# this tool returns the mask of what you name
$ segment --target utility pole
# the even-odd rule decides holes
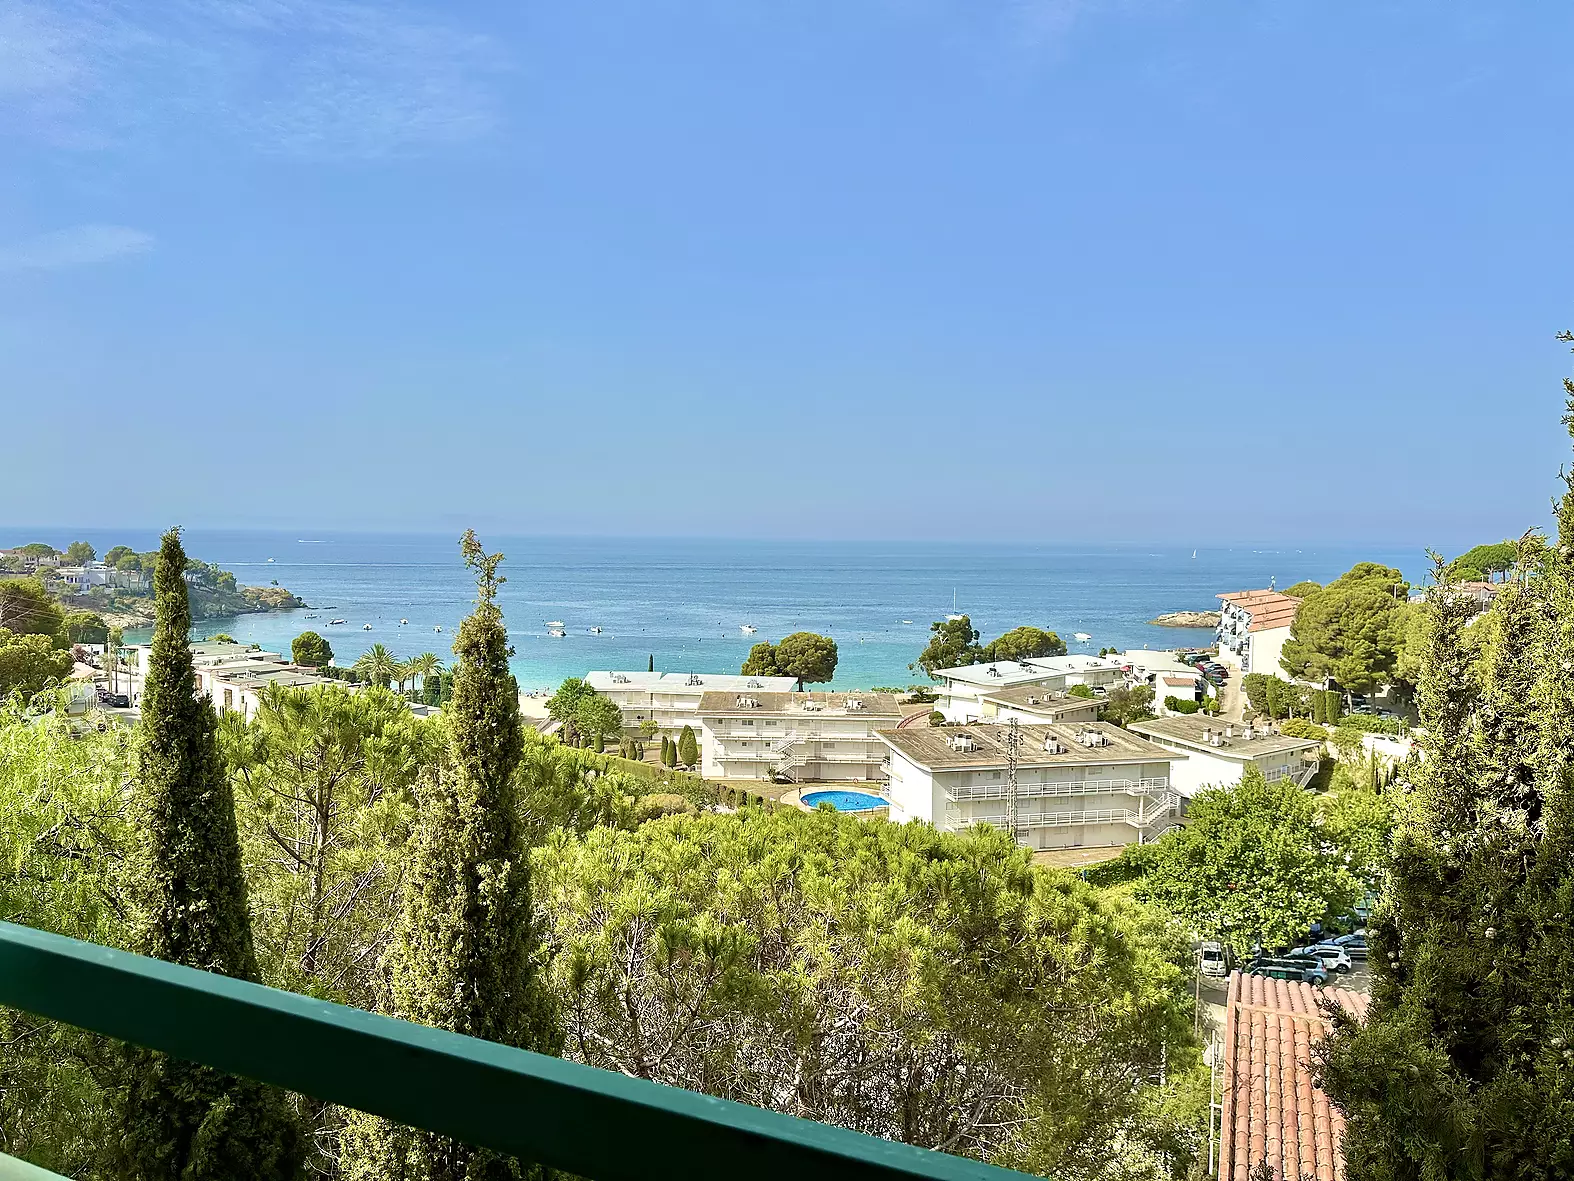
[[[1008,721],[1006,740],[1007,766],[1006,796],[1007,810],[1007,824],[1014,843],[1019,843],[1018,794],[1018,754],[1021,741],[1021,734],[1018,719],[1013,715]]]

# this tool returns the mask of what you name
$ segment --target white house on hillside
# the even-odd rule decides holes
[[[1221,621],[1218,631],[1220,662],[1238,667],[1243,674],[1258,672],[1280,676],[1279,658],[1284,644],[1290,637],[1291,627],[1301,600],[1272,590],[1251,590],[1221,594]]]
[[[1115,847],[1146,841],[1180,822],[1180,796],[1171,787],[1172,767],[1186,763],[1187,755],[1159,747],[1113,725],[1098,723],[1020,725],[1017,758],[1017,841],[1031,848]],[[979,823],[1008,827],[1008,726],[995,724],[958,727],[920,727],[883,731],[879,736],[890,749],[888,794],[892,821],[926,820],[942,830],[957,831]]]
[[[1263,729],[1199,715],[1179,715],[1131,723],[1129,728],[1155,744],[1188,757],[1186,762],[1177,766],[1174,787],[1188,799],[1204,788],[1226,786],[1239,782],[1248,766],[1256,766],[1270,782],[1287,777],[1303,787],[1308,785],[1320,765],[1322,743],[1317,739],[1294,738],[1280,734],[1272,722]]]
[[[1005,722],[1014,719],[1025,724],[1047,724],[1097,721],[1100,699],[1068,695],[1065,691],[1049,690],[1040,685],[1022,685],[985,694],[980,701],[980,723]]]
[[[941,679],[935,708],[951,723],[965,724],[984,718],[983,697],[1001,690],[1031,685],[1043,688],[1047,694],[1065,691],[1074,685],[1083,684],[1099,692],[1123,684],[1126,676],[1118,663],[1099,657],[1075,654],[1063,656],[1038,658],[1021,661],[999,661],[939,670],[934,675]]]
[[[1204,678],[1197,668],[1182,661],[1168,651],[1129,650],[1112,658],[1125,667],[1129,684],[1149,686],[1154,692],[1153,708],[1160,717],[1170,713],[1163,704],[1166,698],[1171,697],[1186,701],[1201,701],[1204,695]]]
[[[757,677],[733,674],[594,671],[586,674],[585,683],[619,706],[625,730],[637,730],[643,722],[653,719],[660,731],[679,730],[685,725],[691,725],[698,735],[700,721],[698,712],[701,699],[708,692],[741,693],[789,693],[797,687],[797,680],[791,676]]]
[[[701,723],[702,773],[709,778],[770,780],[778,775],[796,782],[882,781],[886,748],[876,731],[897,726],[903,714],[894,694],[863,692],[711,692],[704,693],[697,711]]]

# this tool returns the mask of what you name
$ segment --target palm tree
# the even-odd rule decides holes
[[[443,668],[443,662],[437,654],[430,652],[426,652],[412,658],[403,666],[410,674],[412,681],[412,688],[420,687],[425,679],[441,672]]]
[[[381,643],[377,643],[360,656],[352,667],[366,680],[385,688],[400,673],[400,666],[396,658]]]

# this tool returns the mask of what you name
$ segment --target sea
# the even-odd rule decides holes
[[[1416,582],[1429,566],[1420,545],[1347,548],[1271,544],[1224,546],[1088,545],[534,537],[483,537],[488,549],[506,554],[501,600],[514,649],[513,668],[523,690],[544,689],[592,670],[736,673],[753,643],[804,630],[832,636],[840,652],[833,688],[903,686],[925,679],[913,665],[928,639],[931,623],[953,613],[967,613],[985,640],[1026,623],[1056,631],[1075,653],[1207,644],[1211,631],[1155,627],[1148,621],[1165,612],[1218,609],[1218,593],[1311,579],[1325,583],[1363,559],[1395,566]],[[376,642],[401,659],[431,651],[448,661],[457,626],[474,602],[474,586],[454,536],[424,534],[190,530],[184,533],[188,554],[233,571],[242,584],[279,583],[310,604],[310,608],[203,621],[193,628],[194,639],[221,632],[287,655],[292,638],[308,628],[328,638],[338,664],[348,664]],[[154,532],[50,529],[5,536],[2,545],[87,539],[101,554],[117,543],[148,551],[159,543]],[[147,631],[127,631],[128,643],[147,639]]]

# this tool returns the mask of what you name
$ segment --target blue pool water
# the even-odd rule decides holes
[[[888,801],[878,796],[864,792],[848,790],[823,790],[809,793],[801,797],[803,803],[811,808],[827,803],[837,810],[850,812],[863,811],[888,806]]]

